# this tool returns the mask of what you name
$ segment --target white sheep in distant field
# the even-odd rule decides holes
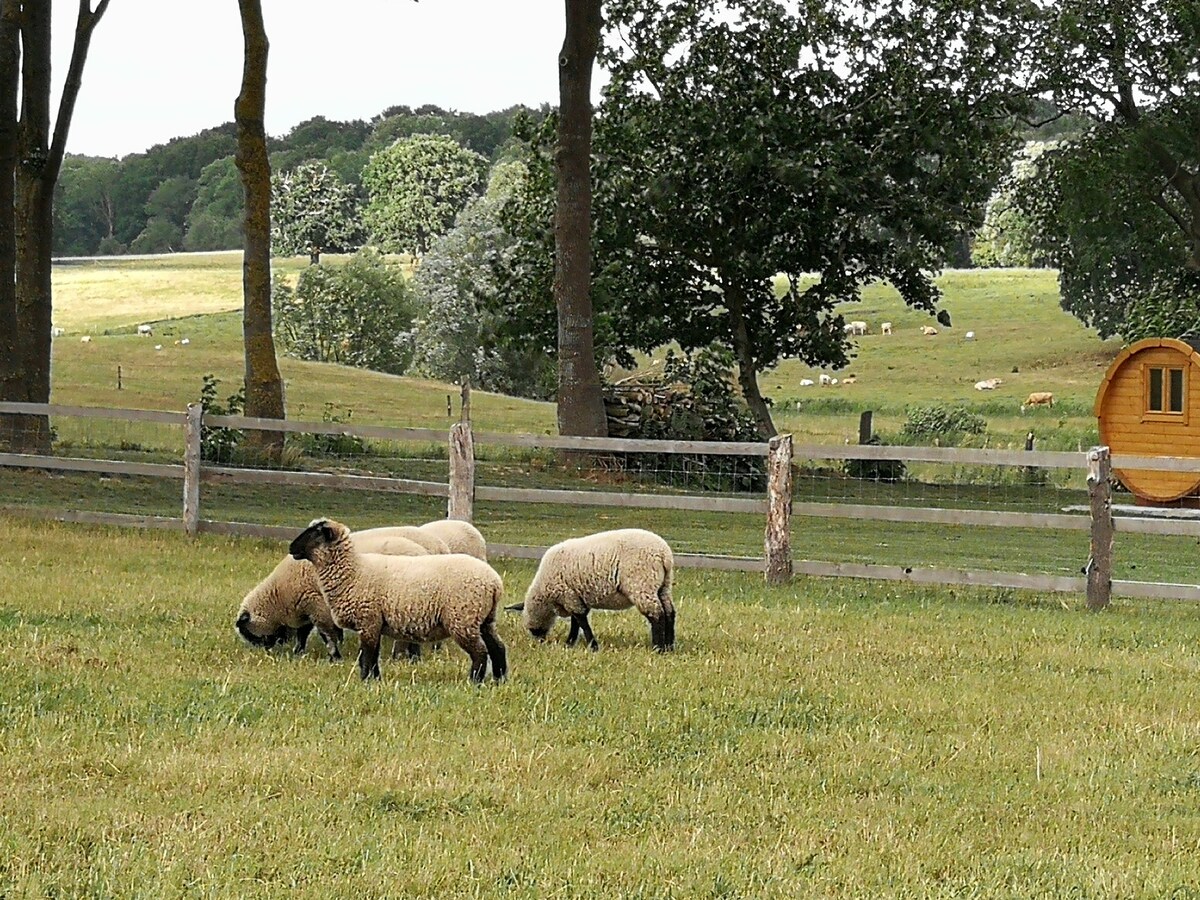
[[[819,385],[824,386],[832,384],[833,380],[830,376],[824,373],[818,375]]]
[[[862,320],[852,320],[845,327],[846,333],[853,335],[863,335],[867,334],[868,328],[867,322]]]
[[[811,386],[815,383],[813,379],[805,378],[800,380],[799,385],[802,387]]]
[[[89,343],[93,340],[90,335],[86,335],[81,337],[81,343],[85,344]]]
[[[927,336],[933,336],[939,333],[937,328],[930,326],[922,326],[921,331],[922,335]]]
[[[137,327],[137,332],[138,336],[149,336],[153,333],[151,324],[139,324]]]
[[[843,379],[841,383],[844,385],[856,384],[857,379],[856,375],[849,375]]]
[[[60,327],[52,327],[51,332],[51,337],[55,338],[63,336],[65,334],[65,330]]]
[[[881,324],[881,335],[892,335],[893,329],[893,322],[885,322]]]
[[[978,391],[995,390],[999,385],[1003,384],[1003,380],[999,378],[993,378],[979,381],[974,384],[974,388]]]
[[[523,623],[533,637],[544,641],[557,617],[571,618],[571,627],[566,644],[573,645],[581,633],[591,649],[598,649],[599,645],[588,622],[588,614],[593,609],[620,610],[635,606],[650,623],[653,646],[660,652],[673,650],[675,642],[675,609],[672,598],[673,554],[667,542],[655,533],[642,529],[629,528],[601,532],[560,542],[545,552],[522,604],[507,608],[523,611]]]
[[[975,331],[967,331],[964,336],[966,340],[970,341],[975,339]]]

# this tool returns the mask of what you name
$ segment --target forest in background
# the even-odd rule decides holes
[[[235,249],[241,246],[242,189],[234,162],[235,125],[231,121],[191,136],[181,137],[120,159],[68,154],[55,192],[54,254],[61,256],[106,255]],[[513,123],[520,114],[540,116],[547,112],[517,106],[483,115],[445,110],[432,104],[413,108],[401,105],[388,108],[370,120],[334,121],[318,116],[294,126],[287,135],[268,139],[272,171],[283,172],[307,162],[321,162],[355,190],[361,190],[363,168],[371,155],[400,139],[423,133],[446,135],[494,163],[511,148]]]

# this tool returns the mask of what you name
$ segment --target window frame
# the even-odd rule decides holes
[[[1142,381],[1142,421],[1170,422],[1184,424],[1188,423],[1188,366],[1186,362],[1178,365],[1164,362],[1147,362],[1141,367]],[[1179,372],[1181,409],[1177,410],[1171,409],[1174,391],[1172,391],[1172,376],[1174,372]],[[1155,409],[1151,404],[1154,382],[1154,373],[1158,373],[1160,399],[1162,408]]]

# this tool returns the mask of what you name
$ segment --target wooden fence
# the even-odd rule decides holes
[[[183,427],[182,464],[173,464],[7,453],[0,453],[0,466],[170,478],[183,482],[180,518],[50,509],[2,508],[7,512],[67,521],[279,538],[293,537],[296,527],[210,520],[202,517],[202,484],[219,483],[316,486],[446,497],[449,517],[472,520],[475,502],[538,503],[750,513],[764,516],[764,552],[762,558],[679,553],[676,560],[681,566],[761,572],[774,584],[797,574],[904,581],[929,584],[989,586],[1082,593],[1091,608],[1105,607],[1112,597],[1200,600],[1200,585],[1113,580],[1111,576],[1115,532],[1200,536],[1200,521],[1114,516],[1110,488],[1112,467],[1200,473],[1200,459],[1114,456],[1103,446],[1084,452],[1051,452],[864,445],[795,445],[789,434],[765,443],[729,443],[593,438],[474,432],[466,420],[444,430],[205,415],[198,403],[181,413],[0,402],[0,413],[95,418],[174,425]],[[1090,556],[1079,577],[836,562],[792,558],[790,515],[892,522],[1090,531]],[[793,461],[798,460],[881,460],[1087,471],[1089,513],[1046,513],[793,501]],[[477,444],[581,452],[599,456],[615,453],[734,455],[763,457],[768,471],[766,496],[740,497],[501,487],[476,484],[475,451]],[[346,436],[368,439],[448,443],[447,482],[332,473],[271,470],[212,465],[201,460],[202,427]],[[538,559],[546,548],[489,543],[489,552],[497,557]]]

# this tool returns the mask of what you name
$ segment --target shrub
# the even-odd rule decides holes
[[[222,427],[202,426],[201,441],[201,460],[223,463],[232,461],[234,454],[245,434],[240,430]],[[244,385],[222,404],[217,399],[217,387],[220,381],[210,373],[204,375],[200,398],[204,415],[238,416],[244,412],[245,390]]]
[[[987,426],[986,419],[963,406],[936,405],[927,407],[912,407],[907,410],[905,424],[902,430],[902,438],[917,442],[935,439],[946,442],[953,442],[963,435],[985,433]]]
[[[321,456],[342,457],[361,456],[367,454],[367,448],[363,438],[344,434],[306,433],[299,436],[298,442],[303,452],[311,456]],[[326,402],[321,420],[326,423],[348,423],[352,415],[352,411],[346,408],[343,415],[336,414],[333,402]]]
[[[343,267],[309,266],[302,271],[294,290],[284,276],[276,276],[272,291],[276,336],[285,353],[306,360],[330,362],[398,374],[406,370],[411,359],[410,329],[414,320],[408,285],[399,267],[387,264],[376,250],[364,249],[355,254]]]

